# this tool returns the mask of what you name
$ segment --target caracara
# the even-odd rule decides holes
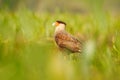
[[[66,49],[71,52],[73,53],[80,52],[81,54],[82,49],[81,51],[82,47],[82,43],[77,39],[67,32],[66,33],[65,26],[66,28],[66,23],[62,21],[57,21],[53,23],[53,26],[55,26],[55,41],[57,45],[58,45],[60,49]]]

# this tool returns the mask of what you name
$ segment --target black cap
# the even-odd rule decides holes
[[[65,25],[66,25],[66,23],[62,21],[57,20],[56,22],[61,23]]]

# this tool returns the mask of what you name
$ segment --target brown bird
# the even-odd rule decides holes
[[[83,51],[82,50],[82,42],[81,42],[76,38],[72,36],[72,35],[67,32],[66,33],[65,27],[66,29],[66,23],[62,21],[57,21],[53,23],[53,26],[55,26],[55,39],[56,43],[59,47],[61,49],[66,49],[71,52],[74,53]]]

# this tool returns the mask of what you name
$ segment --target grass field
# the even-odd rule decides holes
[[[95,14],[81,14],[59,13],[59,12],[55,14],[45,13],[38,14],[25,9],[26,10],[22,10],[15,12],[0,11],[0,80],[120,80],[120,15],[114,15],[109,13]],[[54,28],[52,25],[52,23],[57,20],[61,20],[66,22],[67,24],[67,29],[69,32],[77,37],[82,35],[86,36],[87,40],[84,45],[84,49],[83,52],[79,55],[75,54],[71,54],[67,56],[70,58],[65,58],[61,53],[56,45],[54,41]]]

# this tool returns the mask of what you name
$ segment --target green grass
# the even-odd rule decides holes
[[[15,13],[4,11],[0,11],[0,80],[118,80],[120,79],[119,74],[120,76],[120,19],[120,15],[116,16],[114,16],[109,13],[105,13],[101,15],[96,15],[92,14],[86,15],[79,14],[61,13],[52,14],[48,13],[38,13],[34,13],[28,10],[20,10],[22,11],[13,12]],[[76,36],[81,35],[79,34],[86,36],[87,40],[85,44],[84,45],[84,50],[82,54],[80,55],[73,54],[69,55],[70,59],[64,57],[59,50],[56,45],[54,41],[54,28],[51,24],[57,20],[61,20],[66,22],[67,24],[67,30],[72,34]]]

